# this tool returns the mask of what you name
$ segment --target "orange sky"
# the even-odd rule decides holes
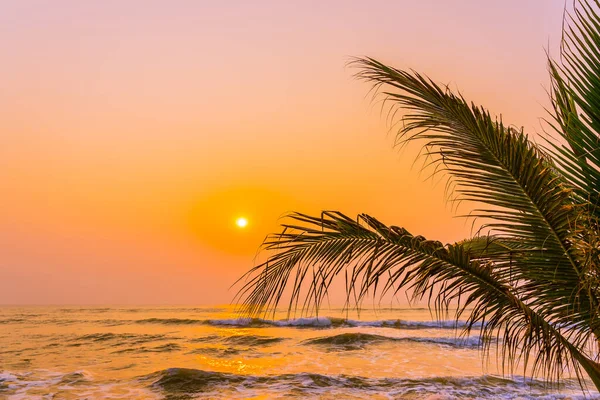
[[[548,47],[556,54],[564,2],[560,0],[452,1],[312,2],[106,1],[28,1],[0,2],[0,74],[3,78],[0,93],[0,304],[221,303],[230,301],[234,292],[227,289],[253,262],[254,252],[266,234],[274,230],[281,214],[294,210],[314,213],[327,208],[353,214],[365,211],[388,223],[404,226],[412,232],[445,241],[457,240],[469,233],[470,225],[454,217],[443,199],[443,185],[426,181],[414,161],[417,147],[396,151],[377,107],[369,103],[366,84],[354,80],[344,64],[351,55],[368,55],[398,67],[411,67],[441,82],[460,87],[465,96],[503,115],[504,121],[539,132],[548,83],[544,49]],[[244,214],[250,222],[245,230],[235,228],[235,218]]]

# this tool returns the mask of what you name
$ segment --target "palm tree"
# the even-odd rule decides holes
[[[353,219],[337,211],[327,211],[316,217],[297,213],[289,215],[281,233],[268,236],[263,245],[269,255],[268,260],[248,271],[238,295],[248,314],[258,315],[274,310],[289,293],[288,310],[318,310],[335,278],[345,278],[348,304],[353,303],[358,307],[366,297],[407,290],[416,300],[425,298],[438,315],[455,310],[453,317],[467,319],[466,333],[477,327],[488,351],[491,337],[499,337],[502,363],[513,369],[520,361],[535,374],[541,373],[551,382],[558,382],[567,368],[576,372],[581,384],[585,372],[600,391],[600,365],[597,361],[600,341],[600,208],[600,54],[600,18],[596,10],[600,3],[581,0],[565,18],[560,63],[549,59],[552,109],[547,121],[555,135],[542,146],[533,143],[524,132],[507,125],[483,108],[416,72],[392,68],[372,58],[357,58],[350,63],[359,69],[357,78],[370,82],[392,107],[391,112],[401,109],[405,112],[397,137],[402,142],[420,141],[438,169],[445,171],[453,188],[456,200],[474,202],[477,206],[471,215],[484,223],[474,237],[450,245],[411,234],[403,228],[387,225],[364,213]]]

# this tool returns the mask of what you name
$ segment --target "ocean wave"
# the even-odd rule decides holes
[[[30,322],[25,318],[8,318],[6,319],[0,319],[0,324],[18,324]]]
[[[132,321],[138,324],[184,325],[195,325],[193,324],[203,325],[241,327],[270,327],[274,326],[285,327],[322,327],[343,326],[343,319],[320,317],[291,319],[287,320],[270,320],[258,318],[253,318],[239,317],[241,318],[221,319],[209,319],[209,320],[181,318],[149,318]]]
[[[277,344],[287,339],[282,337],[263,336],[259,335],[244,335],[224,336],[211,335],[188,339],[189,343],[206,345],[205,346],[194,349],[187,354],[204,354],[216,356],[222,356],[226,357],[239,354],[243,352],[248,353],[254,349],[258,349]]]
[[[406,329],[460,329],[469,326],[466,321],[445,320],[437,321],[423,321],[395,319],[366,321],[329,317],[309,317],[283,320],[270,320],[258,318],[215,319],[203,321],[199,320],[194,320],[197,323],[219,326],[252,327],[278,326],[276,327],[303,327],[320,328],[343,327],[384,327]],[[472,328],[481,328],[481,323],[473,323]]]
[[[241,318],[227,319],[217,319],[205,320],[201,322],[208,325],[219,326],[245,327],[258,327],[273,326],[273,321],[266,320],[258,318],[245,318]]]
[[[354,327],[386,327],[408,329],[460,329],[465,328],[469,325],[466,321],[458,320],[460,321],[452,320],[431,320],[427,321],[415,320],[409,320],[393,319],[385,320],[365,321],[348,319],[343,321],[343,324]],[[480,328],[482,324],[478,322],[471,325],[474,328]]]
[[[106,307],[101,307],[81,308],[77,307],[75,308],[63,308],[58,310],[59,312],[64,313],[79,313],[83,312],[94,313],[104,313],[109,312],[114,310],[114,309]]]
[[[71,319],[59,317],[43,319],[38,319],[31,317],[33,318],[14,318],[0,319],[0,325],[7,324],[17,324],[40,325],[50,325],[48,324],[65,326],[77,324],[90,324],[113,325],[121,325],[131,322],[127,320],[107,319],[94,320],[86,319]]]
[[[155,396],[149,389],[131,387],[135,382],[128,381],[104,383],[99,383],[94,380],[94,376],[86,371],[81,370],[70,372],[60,372],[44,370],[40,370],[33,372],[9,372],[0,370],[0,398],[14,399],[65,398],[71,399],[78,398],[98,399],[103,398],[119,398],[123,399],[136,398],[151,398]],[[117,387],[117,391],[112,390]]]
[[[188,340],[191,343],[208,343],[220,341],[223,337],[216,335],[207,335],[209,336],[205,336],[195,337]]]
[[[8,372],[4,372],[0,370],[0,393],[4,390],[8,389],[17,382],[18,382],[19,379],[17,375]]]
[[[203,320],[193,319],[171,318],[145,318],[147,319],[134,320],[135,323],[140,324],[152,324],[173,325],[181,325],[202,324],[206,322]]]
[[[92,376],[88,373],[84,371],[76,371],[74,372],[65,374],[60,377],[58,384],[69,385],[77,385],[89,383],[92,379]]]
[[[180,345],[176,343],[168,343],[153,347],[148,347],[144,346],[140,347],[129,347],[124,349],[112,351],[111,354],[141,353],[165,353],[184,350],[184,348]]]
[[[196,398],[227,399],[256,397],[277,398],[319,398],[323,396],[330,398],[357,398],[366,399],[376,397],[390,398],[449,399],[507,399],[567,400],[600,399],[600,395],[596,392],[583,396],[575,379],[565,379],[560,387],[548,388],[543,381],[519,377],[505,378],[496,376],[462,377],[394,378],[371,378],[355,375],[330,375],[311,373],[295,373],[271,375],[250,375],[181,368],[169,368],[136,378],[116,381],[96,381],[94,376],[84,371],[61,373],[45,371],[43,375],[36,373],[17,373],[0,370],[0,397],[15,398],[38,398],[41,390],[48,389],[60,398],[148,398],[187,399]]]
[[[113,319],[103,319],[99,320],[85,320],[80,322],[84,323],[97,324],[108,326],[118,326],[127,324],[131,322],[132,321],[127,320]]]
[[[98,333],[82,335],[73,340],[77,342],[90,342],[94,343],[111,342],[119,342],[119,344],[124,344],[133,345],[164,340],[171,339],[176,339],[178,338],[160,334],[143,334],[121,333]]]
[[[215,313],[227,311],[227,308],[223,307],[176,307],[156,308],[138,307],[136,308],[117,308],[112,310],[121,313],[145,313],[156,312],[161,313],[165,312],[172,313]]]
[[[22,352],[29,351],[33,351],[38,349],[35,347],[27,347],[25,348],[14,349],[8,350],[4,350],[0,351],[0,354],[21,354]]]
[[[584,395],[554,393],[546,387],[542,381],[528,379],[523,377],[505,378],[494,376],[470,377],[438,377],[418,379],[384,378],[368,378],[357,376],[337,375],[333,376],[310,373],[287,374],[262,376],[246,375],[180,368],[168,368],[139,378],[141,382],[146,382],[151,389],[161,393],[167,397],[179,398],[201,393],[212,398],[226,398],[235,392],[248,394],[255,393],[294,393],[301,396],[317,396],[325,393],[339,396],[360,394],[369,396],[384,395],[395,398],[426,398],[432,396],[436,398],[521,399],[585,399]],[[569,381],[561,389],[576,390],[578,384],[574,381]],[[599,399],[600,395],[595,394],[590,398]]]
[[[178,344],[174,343],[165,343],[167,344],[160,345],[155,347],[143,349],[142,352],[160,353],[167,352],[179,351],[183,349],[183,347]]]
[[[360,320],[331,317],[307,317],[290,319],[274,320],[259,318],[250,318],[246,317],[221,319],[173,318],[165,318],[153,317],[135,320],[123,319],[99,319],[95,320],[85,319],[80,320],[59,318],[51,319],[30,320],[23,318],[14,318],[0,319],[0,324],[20,324],[24,323],[40,325],[52,324],[57,325],[88,324],[111,326],[118,326],[132,324],[180,325],[202,325],[258,328],[263,327],[328,328],[343,327],[382,327],[404,329],[462,329],[470,325],[465,321],[445,320],[438,321],[432,320],[427,321],[395,319],[381,320]],[[477,322],[471,325],[474,329],[481,328],[481,323]]]
[[[481,345],[482,341],[478,336],[462,337],[392,337],[374,334],[353,332],[349,333],[344,333],[337,335],[313,338],[304,341],[302,344],[321,346],[327,346],[327,351],[352,350],[356,350],[363,349],[365,346],[385,342],[401,342],[426,343],[457,347],[476,347]]]
[[[187,354],[200,354],[207,355],[212,357],[221,358],[235,356],[239,355],[241,353],[246,352],[246,349],[242,349],[227,347],[200,347],[202,348],[197,348],[188,352]]]
[[[30,387],[42,387],[52,385],[70,385],[70,386],[88,383],[92,381],[92,375],[83,370],[66,373],[52,373],[44,379],[32,379],[29,373],[14,373],[4,372],[0,370],[0,394],[4,388],[4,390],[13,389],[17,389],[29,386]]]
[[[266,346],[281,342],[286,338],[265,336],[251,335],[238,335],[225,338],[223,341],[228,344],[247,346],[254,347],[259,347]]]

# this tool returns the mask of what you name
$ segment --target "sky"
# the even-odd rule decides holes
[[[564,0],[361,1],[121,1],[84,2],[76,0],[0,1],[0,304],[219,304],[231,302],[236,288],[229,288],[237,278],[262,258],[257,249],[267,233],[276,232],[282,216],[294,210],[318,215],[321,210],[338,210],[353,216],[364,211],[387,223],[405,227],[412,233],[451,243],[470,234],[471,223],[454,215],[469,212],[465,205],[456,212],[445,200],[443,181],[427,179],[417,159],[418,145],[394,150],[392,134],[378,105],[368,95],[369,85],[352,78],[353,70],[345,66],[350,56],[369,56],[399,68],[411,68],[460,91],[470,99],[534,136],[541,132],[548,85],[546,50],[557,55]],[[241,230],[234,222],[244,216],[249,224]]]

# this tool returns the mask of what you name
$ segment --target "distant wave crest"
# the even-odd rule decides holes
[[[326,328],[335,327],[384,327],[408,329],[430,329],[434,328],[443,329],[458,329],[468,327],[467,321],[444,320],[438,321],[426,321],[404,320],[398,319],[365,321],[330,317],[308,317],[285,320],[271,320],[255,318],[217,319],[203,321],[197,320],[196,323],[202,323],[219,326],[233,326],[244,327],[248,326],[257,327],[265,326],[296,327]],[[481,323],[473,323],[472,328],[481,328]]]
[[[79,323],[86,323],[113,326],[125,325],[130,323],[141,324],[182,325],[206,325],[240,327],[295,327],[300,328],[304,327],[317,328],[348,327],[384,327],[406,329],[460,329],[468,326],[466,321],[445,320],[437,321],[423,321],[395,319],[366,321],[331,317],[312,317],[278,320],[271,320],[259,318],[250,318],[210,319],[180,318],[159,318],[155,317],[135,320],[104,319],[96,320],[75,320],[65,319],[29,321],[21,318],[0,319],[0,324],[20,324],[26,322],[30,324],[46,324],[69,325]],[[473,323],[472,328],[480,328],[482,323]]]

